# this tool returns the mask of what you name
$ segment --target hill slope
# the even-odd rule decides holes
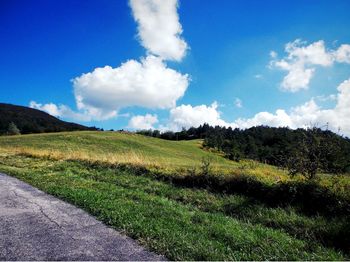
[[[277,166],[286,167],[290,163],[292,159],[299,159],[302,154],[305,161],[309,158],[310,162],[315,162],[312,155],[316,155],[319,161],[318,165],[318,169],[328,173],[343,173],[350,172],[350,139],[335,133],[329,130],[325,130],[316,127],[304,129],[305,128],[292,129],[284,127],[257,126],[245,129],[215,126],[215,127],[205,124],[196,128],[192,127],[178,132],[167,132],[161,133],[157,130],[142,130],[137,133],[169,140],[187,140],[199,138],[204,139],[204,143],[207,147],[215,149],[224,153],[227,158],[234,160],[238,160],[241,158],[251,159]],[[313,154],[308,150],[313,149]]]
[[[319,180],[309,183],[300,180],[290,180],[284,171],[268,165],[246,160],[238,162],[230,161],[215,152],[206,151],[201,148],[202,140],[180,141],[168,141],[124,132],[107,132],[81,131],[44,134],[36,134],[0,137],[0,171],[21,179],[44,191],[63,199],[83,208],[105,223],[124,232],[150,248],[172,260],[347,260],[349,238],[348,234],[349,222],[347,210],[348,202],[342,195],[348,195],[349,178],[345,176],[332,177],[320,174]],[[203,157],[212,159],[213,172],[204,173],[200,168]],[[197,167],[196,173],[191,169]],[[132,165],[118,165],[119,163]]]
[[[237,162],[230,161],[219,155],[201,149],[202,140],[180,141],[171,141],[129,133],[105,131],[106,132],[92,131],[82,131],[80,132],[67,132],[44,134],[36,134],[6,137],[0,137],[0,147],[5,148],[23,148],[27,150],[51,154],[61,155],[65,158],[79,158],[90,159],[107,162],[113,162],[157,166],[174,169],[191,167],[200,165],[203,158],[209,157],[217,168],[228,170],[238,166]]]
[[[0,134],[4,134],[7,130],[10,123],[12,122],[16,124],[22,134],[34,133],[53,132],[67,131],[86,130],[96,130],[96,128],[92,128],[77,124],[63,121],[56,118],[42,111],[22,106],[14,105],[10,104],[0,103]]]
[[[150,137],[145,136],[132,133],[104,131],[80,131],[78,132],[68,132],[24,135],[0,137],[0,149],[16,151],[42,156],[49,156],[58,159],[74,159],[112,163],[121,163],[142,166],[159,169],[166,173],[181,172],[185,170],[196,169],[200,169],[202,164],[202,159],[209,159],[212,171],[225,174],[242,173],[250,174],[266,180],[288,180],[289,177],[285,171],[281,170],[276,167],[249,160],[242,160],[238,163],[230,160],[217,153],[202,149],[202,145],[203,141],[199,139],[184,141],[173,141]]]

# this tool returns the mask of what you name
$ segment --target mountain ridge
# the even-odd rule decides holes
[[[6,103],[0,103],[0,134],[6,134],[10,123],[13,122],[18,128],[22,134],[54,132],[70,131],[95,130],[99,129],[95,127],[89,127],[71,122],[67,122],[59,119],[47,113],[40,110],[24,106],[17,105]]]

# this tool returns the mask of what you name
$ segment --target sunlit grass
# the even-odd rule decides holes
[[[33,157],[4,153],[0,153],[0,171],[13,175],[47,192],[83,208],[107,224],[138,240],[142,244],[172,260],[343,260],[347,257],[340,251],[336,251],[332,247],[334,240],[328,242],[324,241],[341,233],[343,223],[341,219],[327,219],[323,217],[308,217],[297,213],[292,207],[282,208],[270,208],[249,197],[238,195],[215,194],[205,190],[177,187],[149,176],[135,175],[132,168],[128,170],[98,165],[92,165],[79,161],[56,160],[45,157]]]
[[[221,154],[202,148],[202,140],[180,141],[170,141],[128,133],[110,132],[89,132],[85,131],[0,137],[0,171],[16,176],[50,193],[82,207],[106,223],[123,231],[157,252],[165,255],[171,259],[203,259],[222,260],[245,259],[252,260],[335,259],[342,260],[345,253],[335,251],[331,248],[349,249],[342,239],[348,239],[346,234],[349,226],[348,219],[343,216],[328,217],[321,214],[309,216],[298,207],[298,203],[291,205],[285,203],[281,206],[268,205],[271,199],[261,199],[259,194],[254,194],[254,190],[268,190],[280,185],[292,182],[303,182],[304,178],[300,176],[291,178],[286,171],[273,166],[250,160],[243,160],[239,162],[230,161]],[[320,174],[315,181],[321,188],[327,188],[343,199],[348,199],[350,180],[348,175],[338,175]],[[227,182],[234,186],[235,180],[243,186],[238,193],[223,194],[220,190],[210,190],[205,183],[219,183],[224,189]],[[210,177],[204,179],[204,184],[191,184],[201,172],[202,159],[210,159]],[[187,185],[181,183],[183,177],[190,176],[191,172],[196,172]],[[292,185],[286,190],[294,190]]]
[[[131,133],[119,132],[104,132],[82,131],[80,132],[69,132],[38,134],[14,136],[0,136],[0,152],[11,154],[22,154],[32,156],[49,158],[59,160],[79,160],[111,164],[127,164],[135,166],[141,166],[151,170],[156,170],[166,173],[172,174],[176,173],[180,175],[189,169],[199,169],[203,158],[210,158],[211,164],[212,173],[231,175],[243,174],[253,176],[267,183],[276,183],[294,180],[305,180],[300,176],[291,178],[286,171],[273,166],[264,164],[250,160],[243,160],[239,162],[235,162],[224,158],[221,154],[202,149],[202,140],[178,141],[171,141],[148,137]],[[336,192],[345,194],[350,191],[350,175],[338,175],[336,176],[323,174],[318,176],[318,180],[321,185],[328,187]]]
[[[202,140],[180,141],[171,141],[148,137],[130,133],[108,132],[70,132],[27,135],[4,137],[0,137],[0,147],[3,152],[21,153],[41,157],[49,157],[53,159],[70,159],[90,161],[96,161],[114,164],[120,163],[124,164],[141,165],[151,168],[158,168],[165,172],[173,172],[182,169],[199,167],[203,158],[210,158],[212,170],[216,173],[239,173],[243,170],[262,177],[270,177],[272,173],[275,180],[284,180],[289,178],[285,172],[274,167],[249,160],[244,160],[239,163],[225,159],[222,155],[202,149]]]

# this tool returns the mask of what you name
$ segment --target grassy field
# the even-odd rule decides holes
[[[172,172],[178,170],[200,166],[202,159],[207,157],[211,158],[213,169],[218,172],[229,172],[247,167],[252,171],[251,167],[260,168],[263,173],[275,174],[280,179],[287,178],[284,173],[271,166],[259,164],[257,162],[245,161],[239,164],[235,162],[227,160],[220,155],[206,151],[201,148],[202,140],[176,141],[163,140],[130,133],[108,132],[98,132],[84,131],[82,132],[72,132],[52,133],[37,135],[37,134],[21,136],[0,137],[0,145],[3,150],[21,153],[29,153],[34,155],[47,156],[58,159],[74,159],[94,161],[99,161],[107,163],[124,163],[134,165],[141,165],[150,168],[160,169],[164,172]]]
[[[124,232],[152,250],[175,260],[340,260],[349,259],[349,240],[350,230],[348,211],[341,212],[348,205],[349,177],[346,175],[335,178],[329,175],[320,175],[316,183],[315,203],[319,200],[326,208],[328,199],[345,202],[330,215],[319,212],[310,214],[291,201],[273,202],[267,197],[263,197],[255,192],[273,192],[280,194],[280,185],[294,185],[286,189],[297,191],[304,182],[301,178],[290,179],[285,172],[274,167],[250,161],[235,162],[229,161],[218,154],[206,151],[201,148],[201,141],[168,141],[136,135],[111,132],[73,132],[65,133],[0,137],[0,171],[13,175],[47,192],[83,208],[107,224]],[[211,158],[212,173],[203,175],[200,168],[203,158]],[[244,190],[230,191],[227,185],[235,187],[238,180]],[[320,200],[318,192],[330,194]],[[330,206],[334,206],[332,200]]]
[[[5,147],[25,148],[33,150],[38,150],[44,154],[51,154],[54,158],[55,154],[59,157],[72,158],[99,160],[112,163],[123,163],[138,164],[168,168],[187,166],[200,163],[201,158],[211,154],[200,149],[200,140],[174,142],[174,141],[162,140],[130,133],[108,132],[84,132],[73,132],[51,133],[39,135],[33,134],[34,135],[0,137],[1,145]],[[233,167],[234,163],[227,161],[221,157],[216,156],[214,160],[217,166],[224,169]]]

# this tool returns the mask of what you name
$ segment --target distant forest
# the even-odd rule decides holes
[[[320,128],[302,129],[278,128],[263,126],[259,126],[246,129],[235,129],[217,126],[213,127],[205,124],[195,128],[184,129],[179,132],[172,132],[170,131],[162,133],[157,130],[146,130],[138,131],[139,134],[170,140],[179,140],[204,139],[204,146],[222,152],[229,160],[238,161],[243,158],[247,159],[251,159],[270,164],[283,167],[287,167],[296,156],[301,155],[309,160],[307,164],[316,165],[315,168],[320,169],[325,172],[334,173],[339,173],[350,172],[350,139],[336,134],[328,130],[321,130]]]
[[[60,120],[42,111],[22,106],[19,106],[10,104],[0,103],[0,134],[9,134],[9,129],[14,127],[18,129],[19,133],[24,134],[34,133],[53,132],[67,131],[88,130],[99,130],[94,127],[88,127],[81,125]]]

